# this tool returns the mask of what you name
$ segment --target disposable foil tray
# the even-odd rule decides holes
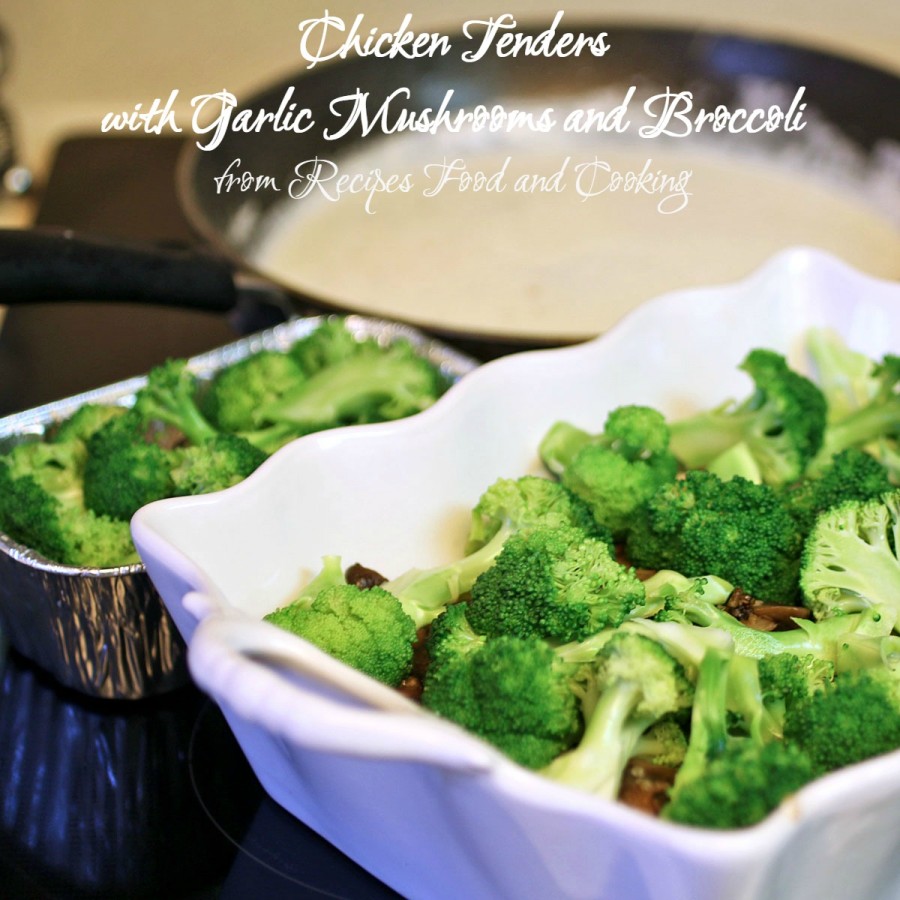
[[[17,651],[53,675],[60,683],[87,695],[113,699],[135,699],[171,691],[188,681],[184,643],[141,563],[117,568],[82,568],[55,564],[0,532],[0,633]],[[146,377],[139,376],[47,404],[0,419],[0,454],[18,442],[39,438],[50,428],[87,402],[130,405]],[[210,378],[217,371],[261,349],[285,349],[322,323],[322,317],[298,318],[189,359],[189,367],[201,378]],[[402,337],[455,381],[476,366],[475,361],[409,327],[372,318],[348,316],[345,323],[357,338],[373,337],[386,345]]]

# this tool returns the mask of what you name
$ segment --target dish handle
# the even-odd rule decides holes
[[[434,715],[400,693],[342,663],[310,643],[271,624],[232,612],[211,614],[198,624],[188,648],[188,664],[193,679],[216,703],[270,733],[306,749],[325,753],[427,764],[462,773],[486,773],[497,765],[499,753],[457,726]]]

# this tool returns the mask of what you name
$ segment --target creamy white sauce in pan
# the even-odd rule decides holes
[[[720,284],[745,277],[774,253],[795,244],[820,248],[867,272],[881,277],[900,277],[900,225],[854,191],[802,171],[750,158],[648,144],[639,147],[524,149],[463,147],[459,152],[405,148],[404,139],[385,142],[381,151],[338,164],[341,172],[408,175],[412,189],[345,194],[334,203],[317,187],[301,200],[286,200],[254,259],[263,272],[311,294],[346,304],[356,311],[451,331],[545,339],[581,339],[601,333],[637,304],[663,292],[691,286]],[[507,187],[502,191],[476,190],[474,181],[463,191],[455,179],[427,197],[440,181],[442,161],[463,160],[469,174],[481,172]],[[548,190],[515,191],[519,178],[546,177]],[[644,172],[644,188],[637,189],[627,174]],[[679,198],[678,176],[690,173],[681,183],[690,196]],[[570,159],[555,184],[549,180]]]

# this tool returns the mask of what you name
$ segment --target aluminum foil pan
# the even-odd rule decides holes
[[[64,685],[87,695],[112,699],[134,699],[167,692],[189,681],[183,642],[142,565],[97,569],[66,566],[51,562],[0,532],[0,628],[16,651],[38,664]],[[139,376],[0,419],[0,453],[21,441],[41,437],[46,430],[87,402],[129,405],[146,379]],[[319,325],[323,317],[297,318],[190,359],[189,366],[200,378],[209,378],[220,369],[262,349],[285,349]],[[472,359],[404,325],[352,315],[346,319],[348,327],[359,339],[373,337],[385,344],[404,338],[455,381],[478,364]]]

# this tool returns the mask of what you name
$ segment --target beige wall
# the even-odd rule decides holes
[[[900,1],[878,0],[864,4],[835,0],[757,0],[687,0],[677,4],[669,0],[574,0],[568,4],[530,0],[457,0],[451,3],[380,0],[354,3],[343,0],[267,0],[263,3],[246,0],[2,0],[0,23],[13,41],[12,69],[0,88],[0,96],[16,117],[24,161],[40,172],[56,139],[70,131],[98,131],[103,112],[152,100],[178,87],[182,99],[226,88],[237,94],[269,80],[274,76],[300,67],[297,22],[328,11],[350,20],[358,11],[385,28],[396,27],[405,12],[414,12],[414,27],[451,31],[468,18],[507,11],[548,24],[557,8],[565,8],[567,19],[589,14],[601,20],[627,19],[718,27],[783,38],[838,50],[900,71]]]

